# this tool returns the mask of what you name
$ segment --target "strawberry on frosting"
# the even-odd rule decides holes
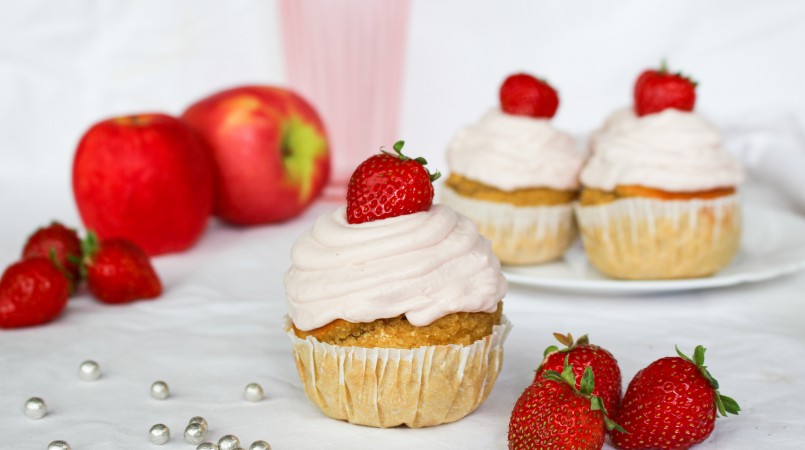
[[[575,190],[579,188],[578,175],[584,160],[572,136],[554,127],[551,122],[559,104],[558,92],[546,82],[528,74],[519,73],[508,76],[499,89],[500,107],[491,109],[476,123],[462,129],[454,136],[447,149],[448,166],[454,173],[503,191],[531,188],[546,188],[558,190]]]
[[[432,205],[433,189],[432,182],[441,177],[439,172],[432,174],[424,167],[428,162],[422,157],[411,158],[401,153],[405,141],[398,141],[393,145],[394,153],[384,151],[369,158],[357,167],[349,181],[347,195],[347,219],[349,223],[354,224],[425,211]]]
[[[634,111],[640,117],[661,112],[668,109],[674,109],[682,111],[693,111],[696,100],[696,88],[698,83],[683,74],[670,72],[664,60],[658,70],[650,69],[644,71],[637,79],[634,89]]]
[[[695,192],[739,185],[744,180],[744,171],[740,162],[724,147],[721,133],[713,124],[693,110],[695,103],[695,82],[677,73],[669,73],[664,63],[660,70],[646,70],[638,78],[635,85],[635,106],[616,111],[605,121],[604,125],[591,136],[590,143],[592,154],[581,173],[581,182],[584,186],[609,191],[620,185],[637,185],[672,192]]]
[[[525,73],[519,73],[508,76],[499,90],[501,109],[508,114],[550,119],[555,115],[559,105],[559,97],[555,89],[545,81]]]
[[[480,236],[473,222],[444,205],[432,205],[433,191],[432,182],[440,173],[430,174],[424,167],[425,159],[405,157],[401,151],[403,144],[401,140],[393,146],[397,155],[385,153],[371,157],[356,169],[349,183],[347,205],[322,216],[293,245],[291,255],[292,265],[284,277],[289,315],[299,330],[312,330],[339,318],[356,324],[403,315],[415,326],[425,326],[442,317],[457,312],[494,312],[507,289],[507,283],[500,271],[500,263],[487,240]]]

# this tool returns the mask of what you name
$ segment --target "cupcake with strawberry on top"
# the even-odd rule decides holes
[[[444,205],[432,205],[434,175],[427,171],[424,158],[409,158],[402,153],[403,141],[394,144],[394,152],[384,152],[366,159],[354,172],[348,185],[347,205],[322,216],[292,245],[292,265],[285,277],[288,312],[284,328],[292,342],[297,368],[308,397],[328,416],[358,424],[379,427],[405,425],[416,428],[456,421],[475,410],[489,395],[502,365],[502,345],[511,326],[502,313],[502,300],[508,287],[492,249],[470,220]]]
[[[554,128],[550,121],[558,109],[559,99],[557,91],[546,82],[527,74],[520,73],[507,77],[500,89],[500,107],[486,113],[479,122],[459,131],[448,146],[447,157],[451,172],[442,195],[442,201],[473,220],[483,235],[492,241],[493,250],[504,264],[531,264],[549,261],[561,257],[577,235],[572,206],[579,192],[578,175],[584,160],[572,137]]]
[[[666,279],[700,277],[712,275],[730,263],[739,248],[741,224],[739,200],[735,190],[745,177],[741,164],[723,147],[721,134],[716,127],[694,111],[696,96],[696,83],[683,75],[669,72],[664,63],[659,70],[646,70],[638,77],[634,90],[634,107],[615,112],[591,138],[591,156],[580,175],[583,188],[577,213],[586,253],[591,263],[604,274],[621,279]]]

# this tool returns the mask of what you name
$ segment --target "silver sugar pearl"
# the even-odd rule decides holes
[[[45,402],[41,398],[37,397],[32,397],[27,400],[24,404],[24,412],[26,416],[32,419],[39,419],[43,417],[47,414],[47,406]]]
[[[47,450],[71,450],[71,449],[70,445],[66,442],[62,440],[58,440],[52,442],[48,445]]]
[[[205,442],[197,446],[196,450],[219,450],[219,448],[217,444],[210,442]]]
[[[219,439],[218,444],[219,450],[234,450],[240,447],[240,442],[237,436],[231,435],[226,435]]]
[[[191,418],[188,423],[190,424],[197,423],[201,424],[205,429],[208,427],[207,421],[204,418],[200,416],[194,416],[196,417]]]
[[[244,396],[246,400],[253,402],[257,402],[262,400],[264,393],[263,389],[261,385],[257,383],[249,383],[244,390]]]
[[[189,423],[184,432],[184,438],[187,443],[196,445],[201,444],[204,440],[206,436],[207,428],[200,423]]]
[[[159,400],[163,400],[168,398],[170,394],[170,390],[168,385],[163,381],[155,381],[150,388],[150,393],[152,397]]]
[[[237,447],[231,450],[246,450],[241,447]]]
[[[258,441],[253,442],[249,448],[249,450],[271,450],[271,445],[267,442],[262,440],[258,440]]]
[[[149,437],[151,442],[155,444],[160,445],[164,444],[168,442],[170,438],[170,430],[166,425],[162,424],[156,424],[151,427],[149,431]]]
[[[96,380],[101,376],[101,372],[100,367],[98,363],[92,360],[87,360],[82,362],[79,368],[79,377],[84,380],[88,381],[92,381]]]

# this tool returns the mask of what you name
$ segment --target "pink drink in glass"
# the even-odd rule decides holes
[[[398,138],[398,132],[406,42],[406,33],[410,7],[408,0],[280,0],[279,5],[281,18],[284,54],[289,85],[314,105],[323,118],[328,132],[332,154],[331,182],[325,192],[326,198],[343,200],[349,179],[356,166],[383,146],[389,149]]]

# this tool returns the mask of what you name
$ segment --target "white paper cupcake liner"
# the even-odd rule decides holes
[[[553,206],[519,206],[508,203],[501,203],[470,198],[460,195],[446,185],[441,194],[441,202],[473,220],[482,235],[491,241],[493,250],[503,264],[534,264],[548,261],[561,257],[577,236],[577,229],[574,217],[572,203]]]
[[[500,325],[493,326],[493,333],[469,345],[438,345],[407,349],[346,347],[323,343],[310,336],[305,339],[298,338],[293,331],[291,319],[286,316],[283,328],[291,339],[298,372],[308,397],[328,416],[356,424],[385,428],[404,425],[414,428],[433,426],[458,420],[475,410],[489,395],[501,368],[503,355],[503,345],[512,325],[503,315]]]
[[[711,275],[729,264],[739,248],[741,227],[740,204],[736,194],[714,199],[697,199],[677,201],[657,200],[637,197],[622,199],[602,205],[588,206],[577,205],[576,213],[588,259],[599,270],[612,277],[628,279],[661,279],[698,277]]]

